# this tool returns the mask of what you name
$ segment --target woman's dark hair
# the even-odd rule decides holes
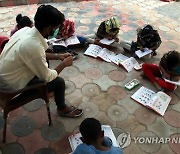
[[[83,138],[89,141],[93,141],[97,140],[97,139],[101,134],[101,125],[99,121],[93,118],[87,118],[80,124],[80,128],[79,129]]]
[[[20,29],[27,26],[27,27],[31,27],[32,26],[32,22],[29,17],[25,16],[22,16],[22,14],[18,14],[16,18],[17,25],[18,29]]]
[[[38,8],[34,18],[35,23],[35,27],[39,30],[41,30],[45,28],[50,26],[55,27],[61,24],[63,24],[63,23],[65,19],[64,14],[62,14],[59,10],[54,7],[50,5],[42,5],[39,7]]]
[[[164,54],[162,58],[161,59],[160,64],[165,70],[166,71],[171,75],[180,75],[180,53],[176,51],[169,51],[168,53]]]

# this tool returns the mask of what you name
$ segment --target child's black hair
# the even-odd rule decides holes
[[[35,23],[35,27],[39,30],[41,30],[45,28],[50,26],[55,27],[61,24],[63,24],[63,23],[65,19],[64,13],[63,15],[59,10],[54,7],[50,5],[42,5],[39,7],[38,8],[34,18]]]
[[[29,17],[25,16],[22,16],[22,14],[18,14],[16,18],[17,25],[18,29],[20,29],[27,26],[27,27],[31,27],[32,26],[32,22]]]
[[[146,25],[142,30],[141,35],[144,36],[151,34],[153,30],[153,27],[150,25]]]
[[[160,64],[167,72],[168,73],[172,75],[180,75],[179,68],[180,70],[180,53],[176,51],[169,51],[168,53],[164,54],[162,58],[161,59]]]
[[[81,133],[83,138],[86,140],[87,140],[91,142],[92,141],[96,141],[97,139],[101,134],[101,125],[99,121],[93,118],[86,118],[81,124],[79,129]]]

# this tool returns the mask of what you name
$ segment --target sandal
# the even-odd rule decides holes
[[[81,109],[79,109],[73,106],[71,106],[72,108],[72,110],[62,113],[58,112],[58,115],[61,116],[75,118],[81,116],[83,114],[83,110]],[[79,111],[78,113],[74,113],[78,111]]]

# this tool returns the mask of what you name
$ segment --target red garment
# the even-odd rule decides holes
[[[0,36],[0,53],[1,53],[5,45],[9,40],[9,38],[5,36]]]
[[[144,64],[142,65],[142,69],[144,73],[144,74],[152,83],[157,82],[160,87],[161,87],[165,90],[172,91],[175,89],[175,85],[167,82],[163,79],[160,71],[158,66],[153,64]]]
[[[65,37],[69,37],[73,35],[75,32],[74,22],[69,20],[65,20],[63,23],[63,26],[59,31],[58,35],[63,38]]]

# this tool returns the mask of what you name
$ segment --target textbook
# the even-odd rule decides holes
[[[131,57],[127,59],[121,62],[120,61],[120,65],[122,65],[127,71],[128,72],[132,71],[134,67],[135,68],[137,66],[139,66],[139,64],[134,57]]]
[[[102,129],[104,132],[104,136],[109,137],[112,141],[113,146],[118,147],[119,147],[119,144],[117,142],[116,137],[115,137],[113,132],[110,126],[108,125],[102,125]],[[80,132],[75,134],[74,134],[68,137],[68,139],[70,143],[70,145],[72,149],[73,152],[79,144],[83,143],[80,138],[82,137]]]
[[[99,46],[94,44],[90,44],[88,48],[87,49],[84,54],[90,56],[94,57],[95,58],[100,58],[107,62],[112,62],[119,66],[123,66],[128,72],[132,71],[132,70],[135,66],[139,65],[139,64],[134,57],[130,57],[130,58],[126,56],[125,56],[122,54],[117,54],[105,48],[103,48]]]
[[[149,48],[144,48],[144,51],[139,50],[135,51],[135,54],[139,57],[137,58],[141,58],[153,52],[152,51],[152,50],[147,49]]]
[[[132,71],[133,69],[134,68],[135,68],[140,65],[136,60],[134,57],[130,57],[130,58],[123,55],[123,54],[119,54],[111,58],[111,61],[117,65],[119,66],[123,66],[127,71],[128,72]]]
[[[87,49],[84,54],[90,56],[94,57],[95,58],[100,58],[107,62],[111,62],[112,57],[115,56],[115,53],[105,48],[103,48],[99,46],[94,44],[90,44],[88,48]]]
[[[171,100],[171,97],[165,93],[161,91],[160,91],[156,93],[153,91],[147,88],[142,86],[142,87],[135,92],[131,97],[132,99],[145,106],[148,108],[152,109],[153,110],[159,114],[163,116]]]
[[[61,38],[59,39],[53,38],[48,40],[48,43],[53,45],[54,46],[62,46],[67,47],[71,45],[81,44],[80,43],[77,37],[77,36],[74,35],[66,39]]]

